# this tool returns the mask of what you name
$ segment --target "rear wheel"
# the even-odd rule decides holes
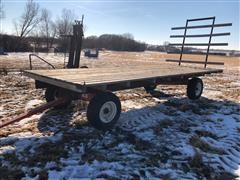
[[[145,92],[150,92],[155,90],[157,86],[156,84],[151,84],[153,85],[144,86],[144,89],[147,91]]]
[[[45,92],[45,98],[47,102],[53,101],[56,100],[61,97],[66,97],[67,99],[68,95],[68,94],[66,90],[59,88],[51,86],[49,88],[48,86]],[[54,107],[57,109],[61,109],[66,108],[71,104],[71,100],[69,100],[65,103]]]
[[[187,94],[188,98],[194,100],[200,98],[203,91],[203,83],[201,79],[199,78],[193,77],[195,78],[192,78],[188,80],[187,89]]]
[[[114,94],[109,92],[106,92],[98,94],[92,98],[88,106],[87,111],[87,117],[89,121],[94,127],[98,129],[105,130],[112,128],[116,123],[120,116],[121,110],[121,104],[119,98]]]

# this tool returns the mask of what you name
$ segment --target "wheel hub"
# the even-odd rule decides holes
[[[106,108],[103,110],[104,114],[108,114],[109,113],[109,109]]]
[[[195,94],[197,97],[200,93],[201,95],[202,87],[201,83],[197,83],[195,89]]]
[[[99,113],[100,120],[104,123],[108,123],[112,121],[116,115],[117,113],[117,108],[115,103],[111,101],[107,101],[109,102],[105,102],[102,106]]]

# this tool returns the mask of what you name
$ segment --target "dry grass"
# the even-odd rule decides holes
[[[128,66],[135,65],[140,62],[143,66],[145,63],[149,64],[153,64],[165,63],[165,59],[179,59],[179,54],[168,54],[157,52],[152,52],[148,51],[139,53],[140,52],[120,52],[108,51],[100,52],[100,57],[96,60],[90,60],[82,55],[81,60],[81,65],[86,65],[90,67],[100,67],[117,66],[115,67],[124,66]],[[11,69],[28,69],[29,67],[28,53],[11,53],[7,56],[0,56],[0,69],[8,68]],[[235,71],[240,65],[240,57],[233,57],[217,56],[213,56],[209,56],[209,61],[217,61],[224,62],[226,67],[235,67]],[[44,58],[58,68],[63,68],[64,58],[63,54],[54,55],[54,54],[39,53],[39,56]],[[182,59],[195,60],[200,60],[204,61],[205,56],[201,55],[184,55]],[[33,59],[33,67],[38,68],[51,68],[37,59]],[[202,65],[199,66],[202,67]]]
[[[58,142],[46,141],[39,146],[38,144],[32,146],[36,151],[33,157],[28,146],[23,152],[27,160],[20,159],[15,152],[4,155],[3,159],[9,162],[14,171],[4,166],[0,167],[1,178],[6,179],[19,179],[27,174],[20,169],[23,164],[30,167],[39,163],[43,168],[50,160],[56,162],[56,169],[63,168],[60,159],[71,157],[72,152],[78,153],[80,158],[79,163],[87,163],[91,164],[95,159],[101,162],[108,162],[123,161],[127,163],[133,159],[136,165],[143,165],[145,168],[139,168],[139,174],[133,171],[129,174],[136,179],[147,177],[147,173],[143,169],[160,168],[171,161],[183,156],[180,150],[172,148],[172,144],[181,145],[177,140],[184,136],[184,143],[189,144],[200,152],[191,157],[183,158],[187,162],[178,161],[171,164],[173,168],[186,173],[193,172],[201,178],[213,179],[218,174],[202,159],[206,158],[205,154],[212,156],[222,156],[226,155],[224,151],[209,142],[208,139],[212,139],[220,141],[228,137],[222,137],[221,134],[214,134],[215,131],[207,131],[199,125],[201,124],[216,123],[216,126],[225,121],[219,117],[215,123],[213,119],[202,116],[201,121],[195,121],[195,116],[212,114],[217,112],[221,105],[230,110],[222,113],[230,115],[236,113],[240,98],[239,80],[237,75],[239,66],[239,58],[226,57],[220,56],[211,56],[209,60],[216,61],[225,61],[226,65],[224,74],[214,74],[203,77],[205,87],[203,97],[199,101],[195,102],[190,101],[185,98],[185,86],[177,86],[159,85],[156,89],[161,91],[154,94],[154,98],[148,94],[141,88],[117,92],[117,95],[123,104],[123,120],[128,120],[131,118],[136,121],[127,121],[131,127],[133,125],[141,128],[141,123],[145,123],[145,120],[162,118],[159,122],[152,127],[145,129],[136,129],[129,131],[118,125],[113,131],[108,134],[96,130],[92,131],[87,122],[85,115],[81,110],[85,109],[87,104],[79,104],[74,108],[62,111],[47,111],[39,118],[34,118],[24,124],[17,124],[1,129],[0,134],[1,139],[10,135],[30,132],[37,137],[41,134],[45,136],[55,136],[52,134],[59,132],[63,132],[63,137]],[[26,105],[31,99],[36,99],[44,101],[43,91],[34,89],[34,81],[19,75],[0,76],[0,119],[12,116],[24,111]],[[165,63],[165,58],[172,59],[178,58],[178,55],[171,54],[171,55],[154,52],[144,52],[140,53],[126,52],[112,52],[106,51],[100,53],[100,58],[97,60],[90,60],[83,57],[81,60],[81,65],[86,65],[90,67],[109,67],[130,66],[151,64],[152,65]],[[17,53],[6,56],[0,56],[0,69],[4,67],[11,68],[28,68],[28,53]],[[43,54],[39,54],[49,60],[58,67],[62,67],[63,61],[63,57]],[[142,156],[138,161],[132,157],[128,159],[127,154],[122,153],[118,145],[127,145],[126,149]],[[153,133],[153,140],[146,140],[133,133],[143,133],[149,131]],[[136,105],[149,106],[149,113],[141,114],[144,109],[140,110],[131,110]],[[48,175],[47,169],[43,169],[38,174],[40,179],[47,179]],[[183,59],[191,59],[198,60],[203,56],[186,55]],[[98,178],[115,179],[107,174],[100,174]],[[78,152],[77,148],[81,143],[84,148],[84,153]],[[169,117],[163,118],[153,114],[157,112],[162,113]],[[35,177],[36,172],[30,170],[27,172],[30,177]],[[216,179],[234,177],[226,173]],[[182,118],[181,114],[190,114],[192,118]],[[13,146],[16,141],[6,143],[6,145]],[[126,117],[126,114],[138,116],[138,119],[132,116]],[[161,179],[168,179],[168,175],[165,174]],[[37,68],[42,68],[43,64],[37,64]],[[234,118],[239,122],[238,116],[231,116]],[[236,127],[236,132],[240,133],[240,128]],[[173,132],[175,132],[181,136],[175,136]],[[169,138],[172,141],[164,141]],[[75,110],[80,110],[77,114]],[[129,164],[125,166],[130,168]]]
[[[200,149],[205,152],[210,153],[219,154],[223,154],[225,153],[224,150],[216,147],[214,147],[209,144],[203,140],[202,140],[200,136],[196,135],[193,135],[190,139],[189,141],[192,146]]]

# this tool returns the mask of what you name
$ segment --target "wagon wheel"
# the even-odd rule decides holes
[[[53,107],[56,109],[60,109],[67,108],[71,103],[70,97],[67,92],[66,90],[59,88],[51,86],[50,86],[48,87],[47,88],[45,92],[45,98],[47,102],[49,102],[57,99],[61,97],[64,97],[69,99],[66,103]]]
[[[187,94],[188,98],[194,100],[200,98],[201,95],[203,91],[203,83],[201,79],[199,78],[194,77],[194,78],[189,79],[187,85]]]
[[[98,129],[105,130],[112,128],[116,123],[120,116],[121,110],[121,104],[119,98],[114,94],[110,92],[103,92],[105,93],[100,93],[93,97],[90,102],[87,109],[87,117],[90,122],[94,127]]]
[[[145,92],[150,92],[155,90],[157,86],[156,84],[150,84],[152,85],[144,86],[144,89],[147,91]]]

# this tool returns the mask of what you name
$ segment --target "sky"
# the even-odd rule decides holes
[[[135,40],[142,41],[150,44],[161,45],[166,41],[176,43],[181,41],[181,39],[170,39],[169,34],[180,34],[184,31],[171,31],[171,27],[178,26],[185,26],[186,19],[216,16],[215,23],[233,23],[233,27],[216,28],[213,32],[231,32],[231,36],[219,37],[214,37],[212,42],[228,42],[230,46],[220,48],[227,49],[231,49],[240,50],[240,33],[239,35],[240,27],[240,0],[148,0],[115,0],[117,1],[109,0],[92,0],[88,1],[84,0],[34,0],[38,2],[41,8],[46,8],[51,11],[54,20],[59,17],[63,8],[70,9],[80,18],[83,13],[85,15],[84,23],[86,27],[85,37],[92,35],[111,34],[118,34],[131,33],[134,37]],[[18,19],[23,12],[26,0],[1,0],[5,11],[5,19],[1,20],[1,31],[7,33],[14,34],[13,21]],[[191,40],[187,40],[187,42],[208,42],[208,38],[195,38]],[[211,29],[202,29],[199,31],[189,31],[190,34],[209,33]],[[205,25],[212,22],[211,21],[200,22]],[[199,23],[192,23],[191,25],[195,25]]]

